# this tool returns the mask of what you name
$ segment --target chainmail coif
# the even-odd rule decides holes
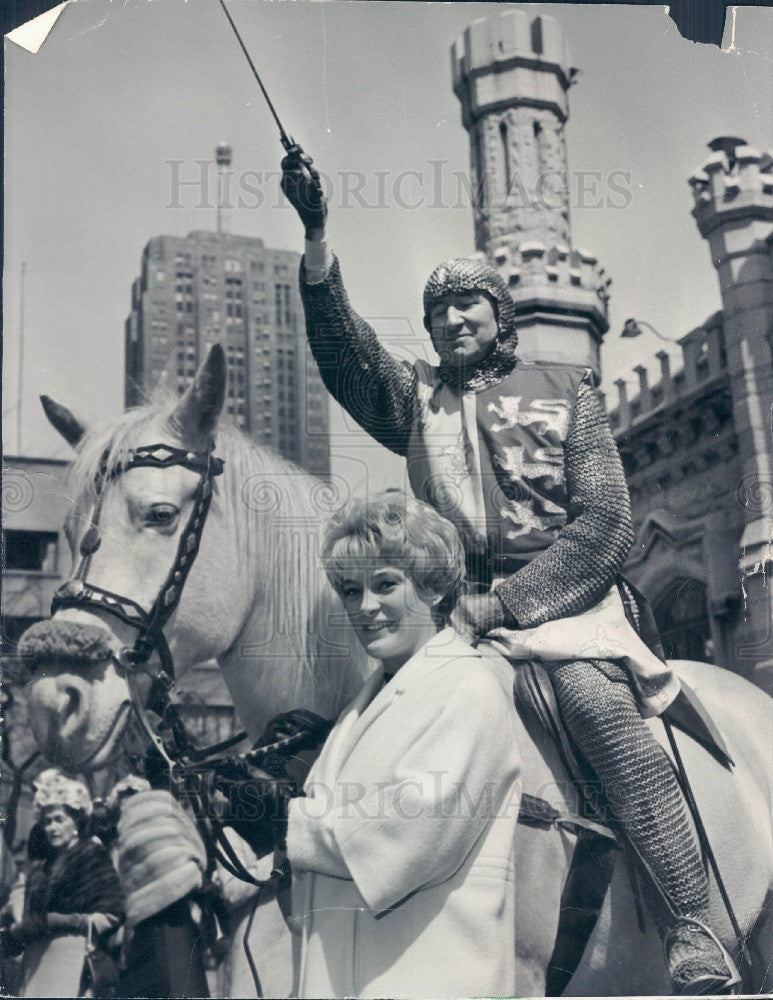
[[[423,293],[424,323],[426,330],[431,333],[430,312],[434,304],[449,294],[479,291],[485,292],[493,299],[496,306],[500,341],[510,341],[514,351],[517,341],[515,326],[515,306],[506,284],[500,274],[492,267],[483,261],[467,258],[453,258],[443,262],[434,269],[427,282]]]

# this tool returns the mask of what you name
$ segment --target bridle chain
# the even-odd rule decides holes
[[[174,683],[174,663],[163,629],[178,605],[188,575],[196,557],[212,498],[212,480],[223,473],[224,461],[213,455],[215,443],[211,438],[206,452],[185,451],[162,443],[134,448],[123,462],[108,472],[108,450],[103,453],[95,479],[96,501],[91,523],[80,542],[80,562],[74,576],[57,590],[52,601],[51,614],[68,607],[104,611],[138,631],[134,646],[122,648],[117,661],[125,673],[133,706],[147,736],[166,762],[174,785],[185,787],[206,845],[209,862],[206,875],[211,875],[216,858],[233,876],[263,888],[287,878],[286,867],[274,869],[268,878],[260,881],[247,871],[228,841],[210,806],[210,793],[201,779],[209,772],[214,780],[217,771],[249,777],[250,765],[258,765],[274,754],[284,755],[301,747],[309,733],[283,737],[269,744],[255,746],[249,753],[212,758],[238,745],[248,736],[244,731],[203,750],[190,744],[178,707],[169,696]],[[132,599],[89,583],[86,578],[92,557],[101,544],[99,522],[107,483],[128,469],[140,467],[165,468],[181,465],[201,475],[188,521],[181,535],[174,562],[149,612]],[[148,673],[154,682],[147,702],[161,719],[156,732],[135,683],[137,670]],[[148,663],[154,651],[158,653],[159,665]]]

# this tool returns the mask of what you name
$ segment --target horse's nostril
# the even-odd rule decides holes
[[[79,730],[84,721],[84,707],[83,694],[76,685],[68,684],[60,687],[57,713],[58,719],[56,725],[61,737],[68,738],[73,738]]]
[[[73,717],[78,715],[80,711],[82,699],[81,694],[77,688],[69,686],[65,689],[66,702],[64,706],[63,717],[63,721],[66,721]]]

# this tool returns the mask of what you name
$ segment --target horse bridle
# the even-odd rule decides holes
[[[163,629],[177,607],[189,572],[195,560],[212,498],[212,480],[223,472],[223,460],[213,455],[214,441],[210,440],[208,449],[203,452],[188,451],[163,444],[143,446],[131,450],[122,462],[110,469],[108,465],[109,451],[103,453],[95,479],[96,500],[90,525],[80,541],[80,562],[72,578],[57,589],[52,602],[51,613],[68,608],[86,609],[109,614],[138,631],[134,645],[120,650],[119,659],[129,677],[138,669],[150,674],[155,684],[168,691],[174,683],[174,664]],[[200,479],[194,495],[190,516],[180,538],[175,560],[149,612],[132,599],[89,583],[86,578],[94,553],[100,548],[101,538],[99,523],[107,484],[129,469],[141,467],[163,469],[178,465],[199,473]],[[158,653],[159,663],[151,666],[150,659],[154,652]]]
[[[183,588],[198,551],[212,498],[214,478],[222,474],[225,462],[213,454],[215,444],[213,438],[204,452],[189,451],[161,443],[134,448],[111,469],[108,449],[103,453],[94,482],[96,497],[91,522],[79,544],[80,562],[72,578],[57,589],[51,605],[51,614],[70,608],[101,612],[113,616],[138,632],[133,646],[123,646],[115,660],[125,675],[135,712],[146,734],[168,765],[173,787],[183,787],[192,806],[208,855],[207,877],[212,874],[216,858],[233,876],[262,888],[286,878],[286,867],[275,869],[266,880],[259,880],[247,871],[229,843],[211,805],[210,797],[217,772],[250,778],[250,767],[264,765],[274,757],[299,749],[309,738],[308,734],[289,737],[255,747],[246,754],[221,756],[248,737],[244,731],[205,749],[195,748],[188,738],[178,706],[170,699],[175,677],[172,655],[163,630],[179,603]],[[180,536],[175,560],[149,611],[134,600],[88,582],[86,578],[93,556],[101,544],[100,520],[107,484],[129,469],[143,467],[163,469],[177,465],[200,474],[189,518]],[[153,682],[146,706],[137,686],[137,673],[149,674]],[[159,716],[160,722],[155,729],[148,716],[149,709]],[[208,787],[204,779],[208,772],[212,779]],[[152,662],[153,653],[158,653],[158,662]]]

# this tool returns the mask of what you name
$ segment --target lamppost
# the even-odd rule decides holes
[[[631,317],[624,322],[623,328],[620,334],[621,338],[631,339],[639,336],[644,332],[642,327],[646,327],[662,341],[666,343],[677,344],[677,340],[664,335],[648,322]]]

